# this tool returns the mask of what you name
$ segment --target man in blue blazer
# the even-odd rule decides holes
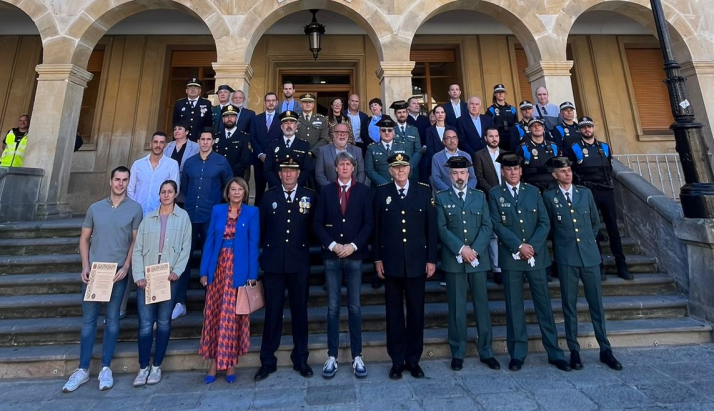
[[[325,272],[328,296],[327,326],[328,346],[328,358],[323,367],[323,378],[333,378],[337,370],[340,326],[341,284],[344,277],[347,288],[347,302],[351,355],[353,372],[358,379],[368,376],[362,357],[361,318],[360,295],[362,276],[362,262],[369,254],[367,246],[373,226],[372,194],[369,188],[352,177],[357,163],[352,155],[346,152],[342,152],[336,155],[333,166],[337,174],[337,179],[331,183],[322,187],[317,203],[313,224],[313,229],[321,245],[321,254],[325,264]]]
[[[460,100],[461,92],[459,84],[454,83],[449,86],[448,94],[449,94],[450,101],[443,105],[446,115],[446,124],[452,127],[457,127],[457,119],[465,115],[466,115],[468,109],[466,103]]]
[[[262,238],[262,252],[260,263],[262,269],[265,299],[265,317],[260,356],[261,366],[254,377],[256,381],[261,381],[277,370],[277,360],[275,353],[279,347],[282,334],[285,294],[287,288],[290,304],[292,336],[294,347],[290,357],[293,363],[293,369],[297,371],[304,377],[311,377],[313,372],[307,361],[309,353],[308,348],[308,330],[307,309],[310,265],[309,240],[316,197],[314,191],[297,185],[301,169],[300,163],[292,157],[284,156],[279,163],[279,171],[280,185],[267,190],[259,207]]]
[[[282,135],[279,118],[276,108],[278,98],[275,92],[268,92],[264,98],[265,111],[256,116],[255,121],[254,133],[251,134],[251,140],[252,152],[251,161],[255,178],[255,198],[254,205],[259,205],[265,191],[265,187],[267,182],[264,175],[264,164],[269,153],[268,146],[270,142],[280,139]]]
[[[481,115],[481,98],[473,96],[469,99],[468,108],[468,113],[461,116],[457,121],[457,128],[460,139],[460,148],[473,156],[478,151],[486,147],[484,138],[485,132],[493,123],[490,116]]]
[[[347,110],[344,111],[343,115],[349,117],[353,130],[355,141],[355,146],[359,147],[362,152],[362,157],[366,156],[366,151],[367,147],[372,141],[369,136],[369,129],[370,119],[367,114],[359,110],[360,99],[357,94],[353,94],[348,98]]]

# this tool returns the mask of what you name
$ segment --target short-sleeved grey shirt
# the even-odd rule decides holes
[[[126,197],[115,209],[110,198],[103,199],[91,205],[88,210],[82,227],[92,229],[92,235],[90,241],[90,250],[89,263],[97,262],[118,263],[119,269],[124,265],[133,237],[133,231],[137,231],[143,217],[143,212],[140,204]]]

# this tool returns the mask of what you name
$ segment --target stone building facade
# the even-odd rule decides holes
[[[148,152],[148,141],[154,131],[167,129],[172,100],[180,96],[186,74],[202,76],[210,88],[223,83],[246,92],[250,108],[261,112],[265,92],[278,91],[283,80],[295,78],[307,81],[300,88],[328,96],[344,93],[360,94],[364,112],[369,98],[381,97],[386,103],[421,94],[426,109],[443,100],[449,81],[460,82],[465,96],[478,95],[488,104],[494,83],[506,84],[510,104],[533,98],[534,89],[544,85],[550,90],[551,102],[575,101],[580,116],[586,114],[598,121],[600,138],[610,141],[620,153],[673,153],[675,141],[666,126],[671,122],[666,95],[649,0],[93,0],[0,0],[0,125],[3,131],[15,126],[20,113],[32,113],[31,144],[24,165],[45,169],[36,217],[51,218],[83,212],[88,204],[108,193],[108,172],[118,165],[127,165]],[[714,100],[705,98],[714,92],[714,15],[706,0],[662,0],[678,61],[682,64],[698,119],[705,124],[706,145],[714,144],[709,125],[714,122]],[[308,9],[319,9],[318,20],[326,19],[327,29],[319,59],[313,60],[301,27],[309,22]],[[79,152],[73,153],[75,131],[79,127],[86,144]]]

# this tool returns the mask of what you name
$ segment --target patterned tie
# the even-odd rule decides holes
[[[194,108],[195,108],[196,104],[196,100],[191,100],[191,107]]]
[[[288,204],[291,204],[293,202],[292,198],[292,194],[294,190],[287,190],[283,192],[287,195],[286,200]]]
[[[226,139],[230,139],[232,134],[232,132],[228,131],[226,131]]]
[[[405,189],[403,188],[401,188],[398,190],[400,195],[400,199],[402,199],[402,201],[405,197]]]
[[[517,202],[518,199],[518,191],[517,187],[513,187],[512,189],[514,198]]]
[[[571,202],[570,192],[565,192],[566,198],[566,200],[569,206],[572,206],[572,200]]]
[[[291,139],[287,139],[286,142],[286,148],[289,149],[291,145]]]
[[[340,200],[340,210],[342,215],[344,216],[346,212],[347,202],[347,190],[348,186],[346,185],[342,185],[341,188],[339,202]]]
[[[458,193],[459,198],[463,203],[464,199],[464,192],[460,191]]]

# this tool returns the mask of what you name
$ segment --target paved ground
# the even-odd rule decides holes
[[[334,379],[328,381],[317,375],[305,380],[289,368],[282,368],[264,381],[256,384],[253,380],[254,369],[239,370],[237,383],[229,385],[222,378],[207,387],[203,382],[203,374],[198,372],[168,372],[160,384],[136,389],[131,387],[133,375],[115,375],[115,388],[105,392],[98,391],[96,376],[74,393],[66,394],[60,393],[65,380],[29,380],[0,382],[0,407],[7,410],[86,410],[95,409],[118,410],[178,410],[201,409],[230,410],[265,409],[294,410],[302,408],[313,410],[442,410],[455,411],[480,410],[608,410],[631,409],[654,410],[714,410],[714,344],[680,347],[656,347],[644,349],[618,349],[615,353],[625,368],[620,372],[611,371],[597,361],[597,351],[583,351],[584,370],[564,373],[547,364],[544,354],[531,355],[520,373],[506,371],[507,357],[497,356],[504,369],[492,372],[474,358],[466,359],[463,371],[457,373],[449,369],[449,360],[426,360],[421,363],[427,377],[418,381],[405,372],[404,379],[395,382],[388,379],[389,363],[368,363],[369,378],[357,381],[352,375],[349,364],[343,364]],[[318,360],[312,359],[312,365],[318,375]]]

